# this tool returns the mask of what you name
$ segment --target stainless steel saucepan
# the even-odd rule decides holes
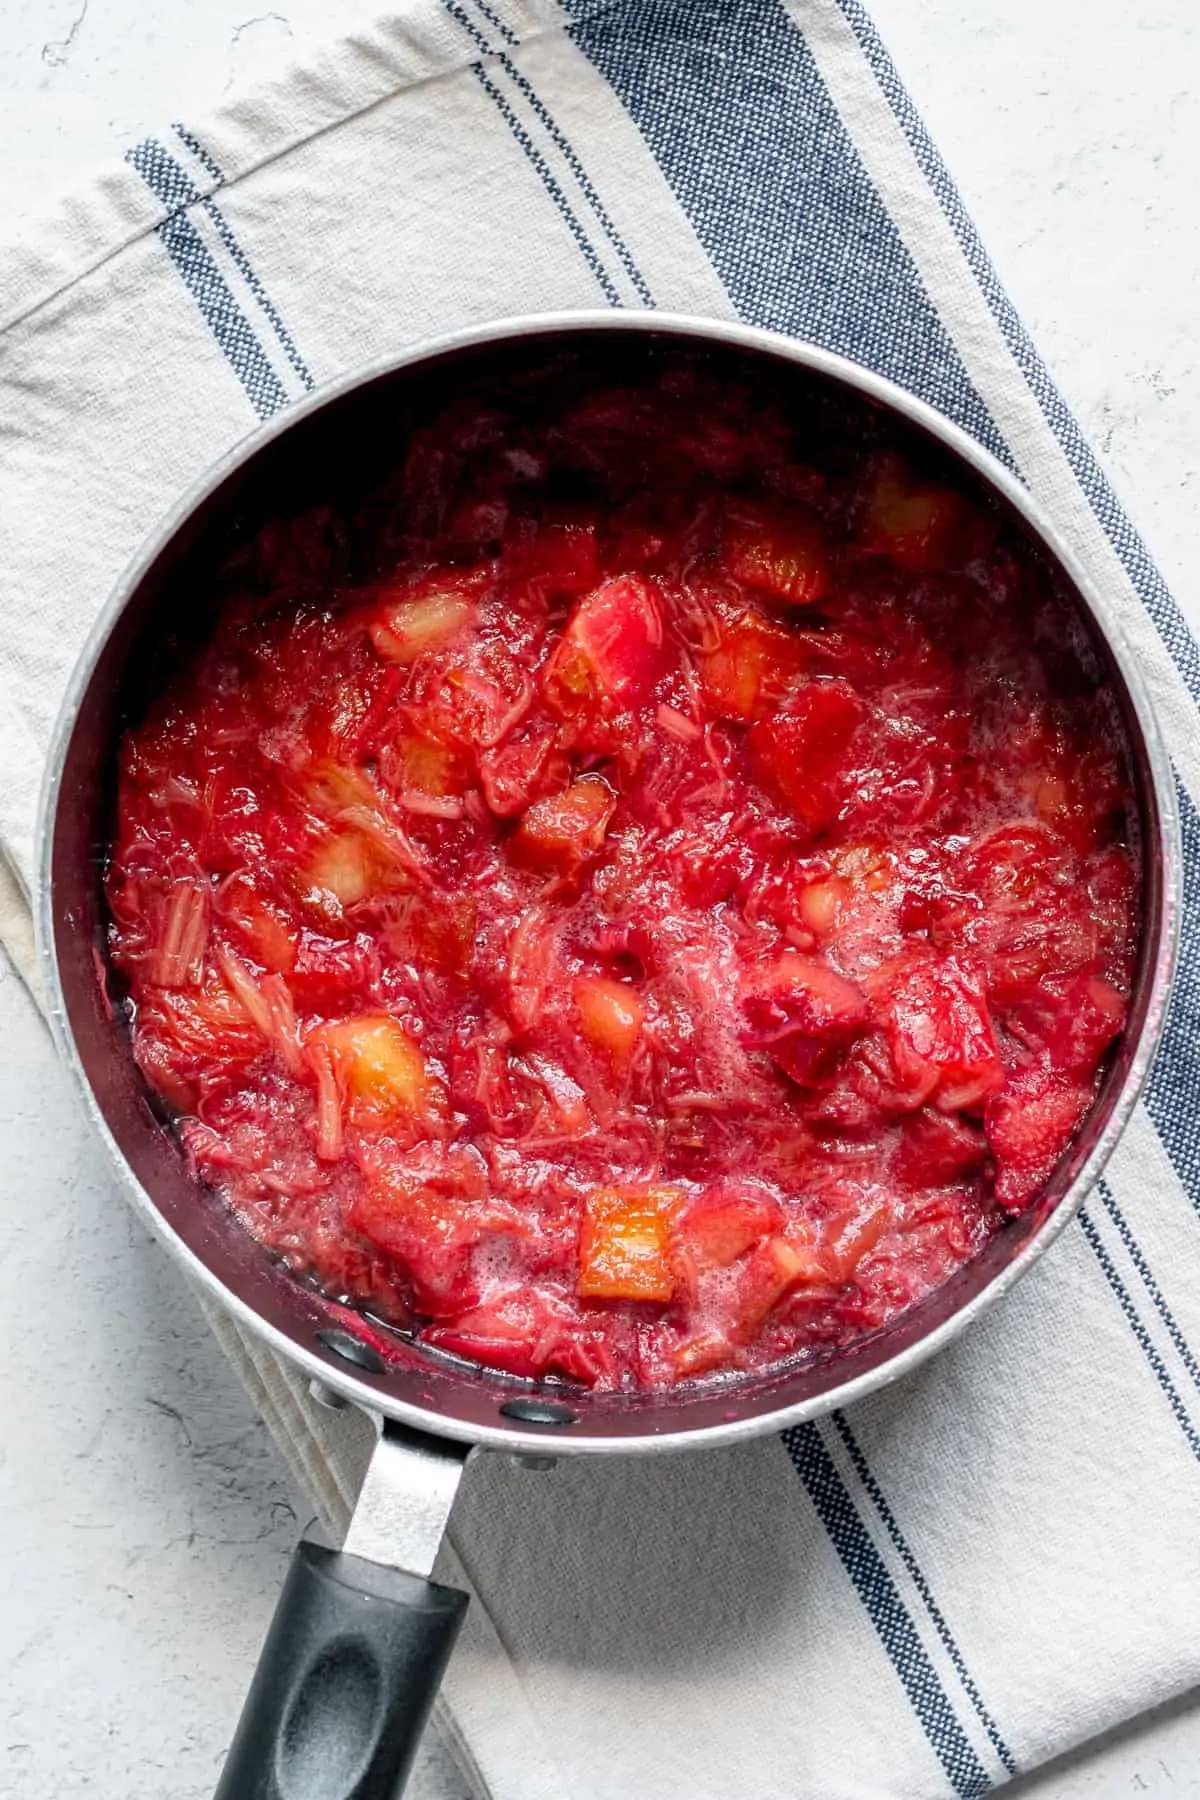
[[[764,332],[658,314],[602,313],[514,319],[425,344],[331,386],[254,433],[209,474],[164,523],[108,600],[68,688],[54,738],[42,804],[39,924],[43,965],[63,1054],[132,1202],[189,1276],[274,1351],[381,1424],[378,1445],[343,1551],[300,1543],[218,1791],[223,1800],[384,1800],[400,1790],[466,1607],[465,1597],[429,1579],[464,1465],[473,1448],[548,1456],[640,1455],[738,1442],[841,1407],[911,1370],[964,1329],[1014,1283],[1069,1222],[1128,1122],[1162,1029],[1174,959],[1180,863],[1172,771],[1142,683],[1104,595],[1084,575],[1018,482],[960,430],[889,383],[827,352]],[[532,1384],[437,1357],[398,1337],[381,1349],[381,1332],[289,1276],[189,1175],[179,1145],[156,1113],[132,1058],[127,1025],[106,990],[103,869],[111,831],[116,750],[122,730],[155,680],[160,642],[203,606],[204,579],[236,541],[322,479],[351,482],[361,449],[387,432],[395,446],[447,383],[580,346],[627,369],[669,344],[701,350],[715,371],[767,373],[781,398],[834,390],[842,404],[882,410],[903,433],[934,447],[1021,532],[1070,603],[1117,697],[1131,749],[1143,866],[1140,954],[1129,1022],[1092,1111],[1038,1203],[991,1240],[980,1257],[915,1310],[830,1361],[689,1385],[668,1394],[596,1394],[553,1383]]]

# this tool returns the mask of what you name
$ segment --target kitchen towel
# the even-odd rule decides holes
[[[1078,1221],[1004,1304],[931,1366],[848,1412],[730,1452],[534,1471],[497,1456],[474,1469],[456,1517],[448,1565],[478,1596],[466,1645],[446,1686],[447,1716],[474,1790],[498,1800],[916,1800],[975,1795],[1200,1679],[1200,1163],[1194,1128],[1200,1097],[1200,748],[1198,648],[1001,289],[948,177],[858,0],[415,0],[207,119],[164,126],[55,211],[25,223],[0,262],[0,832],[10,871],[0,887],[0,933],[32,980],[27,909],[36,791],[53,714],[89,622],[140,541],[216,457],[255,425],[335,375],[429,334],[501,314],[602,304],[688,311],[792,332],[866,363],[939,407],[1020,474],[1118,610],[1157,704],[1175,761],[1189,867],[1182,970],[1165,1045],[1135,1121]],[[345,1521],[364,1452],[358,1422],[318,1411],[303,1385],[222,1316],[213,1326],[331,1526]]]

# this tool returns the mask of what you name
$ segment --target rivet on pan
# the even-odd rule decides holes
[[[545,1426],[566,1426],[577,1422],[578,1414],[567,1405],[551,1400],[517,1397],[500,1404],[499,1411],[503,1416],[526,1424]]]
[[[363,1340],[349,1332],[338,1328],[328,1328],[317,1331],[318,1341],[334,1354],[346,1361],[374,1374],[382,1374],[385,1369],[384,1362],[376,1350]]]

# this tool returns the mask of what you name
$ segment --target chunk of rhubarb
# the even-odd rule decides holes
[[[532,905],[522,912],[509,938],[505,987],[506,1007],[512,1022],[518,1031],[528,1030],[540,1021],[545,1005],[547,992],[552,991],[561,976],[556,923],[547,908]]]
[[[801,640],[750,609],[730,619],[715,618],[707,625],[697,656],[697,670],[706,701],[718,716],[735,721],[751,721],[765,717],[803,676],[807,660]]]
[[[900,1140],[893,1158],[893,1172],[903,1182],[912,1188],[938,1187],[958,1182],[979,1172],[988,1156],[988,1145],[983,1132],[978,1125],[957,1115],[943,1113],[929,1107],[924,1107],[905,1119]]]
[[[851,893],[850,884],[841,877],[831,876],[806,883],[798,888],[795,903],[795,922],[801,929],[805,929],[819,939],[827,936],[834,930],[841,912]]]
[[[860,990],[820,959],[786,950],[770,963],[758,966],[744,975],[741,992],[742,1007],[748,1023],[742,1039],[750,1046],[765,1049],[784,1072],[802,1086],[819,1083],[831,1077],[844,1050],[864,1031],[869,1019],[869,1006]]]
[[[297,949],[296,940],[274,907],[263,901],[245,881],[234,881],[222,892],[219,911],[223,921],[235,930],[255,960],[269,971],[288,972],[294,965]]]
[[[433,894],[397,891],[384,897],[377,908],[380,938],[389,952],[420,968],[432,968],[445,975],[464,976],[471,965],[479,906],[471,894],[444,892]]]
[[[486,1205],[486,1182],[481,1161],[465,1149],[426,1142],[399,1158],[368,1158],[365,1183],[348,1211],[347,1224],[380,1250],[403,1264],[409,1276],[416,1308],[437,1317],[475,1305],[479,1298],[479,1286],[470,1269],[470,1252],[485,1230],[496,1225]]]
[[[1005,1025],[1030,1048],[1043,1051],[1052,1069],[1066,1076],[1087,1079],[1095,1073],[1108,1047],[1123,1028],[1127,1004],[1121,993],[1099,974],[1082,972],[1072,977],[1056,977],[1031,985],[1023,999],[1004,1010]]]
[[[387,661],[404,666],[411,664],[426,652],[446,648],[462,636],[474,621],[476,610],[472,601],[451,587],[445,591],[433,590],[409,597],[399,596],[385,600],[367,627],[376,652]]]
[[[701,1331],[688,1336],[675,1350],[672,1360],[676,1377],[682,1380],[696,1377],[729,1365],[734,1355],[734,1348],[725,1336],[716,1331]]]
[[[577,1292],[582,1298],[667,1302],[675,1289],[669,1254],[671,1216],[680,1199],[678,1189],[648,1186],[595,1188],[586,1200],[581,1227]]]
[[[955,560],[956,542],[964,508],[958,496],[943,486],[916,478],[899,457],[888,455],[877,460],[864,495],[860,523],[861,542],[868,551],[885,555],[913,572],[928,572],[948,566]]]
[[[772,1197],[748,1187],[740,1191],[730,1183],[701,1194],[689,1204],[677,1220],[676,1233],[677,1252],[690,1260],[697,1272],[725,1268],[734,1263],[764,1238],[780,1229],[782,1218],[780,1207]]]
[[[724,552],[727,569],[737,580],[769,594],[775,600],[788,605],[807,606],[821,598],[828,586],[828,557],[820,524],[803,508],[741,501],[729,505],[724,520]]]
[[[611,1351],[601,1331],[585,1332],[564,1308],[526,1286],[490,1295],[484,1303],[444,1324],[439,1323],[425,1332],[425,1341],[458,1356],[526,1378],[555,1373],[586,1386],[611,1384],[613,1365]]]
[[[331,757],[317,757],[304,769],[302,781],[305,796],[315,812],[323,818],[334,819],[352,809],[378,807],[380,795],[366,770]]]
[[[542,674],[542,686],[547,702],[563,718],[571,721],[577,744],[602,747],[609,741],[613,725],[643,704],[666,666],[666,645],[661,603],[655,585],[641,576],[629,575],[610,579],[578,601]]]
[[[421,1048],[390,1015],[379,1012],[319,1026],[308,1041],[329,1056],[341,1091],[346,1096],[351,1120],[359,1129],[382,1129],[395,1122],[432,1127],[445,1116],[445,1093],[441,1083],[429,1068]]]
[[[884,964],[872,979],[871,993],[886,1028],[895,1075],[892,1103],[908,1110],[929,1102],[946,1112],[977,1108],[1003,1085],[1004,1075],[982,981],[973,970],[953,959],[917,952]]]
[[[139,1006],[139,1032],[135,1042],[135,1056],[147,1077],[172,1106],[183,1112],[194,1112],[199,1095],[242,1082],[245,1064],[255,1061],[264,1051],[263,1034],[218,972],[208,971],[201,987],[182,990],[152,989]]]
[[[549,873],[573,873],[600,850],[617,800],[606,782],[598,776],[582,776],[558,794],[539,801],[527,810],[509,842],[509,856],[520,866]]]
[[[502,742],[526,714],[534,696],[533,682],[502,645],[489,645],[475,657],[463,659],[444,670],[440,684],[427,709],[425,725],[428,734],[476,754]]]
[[[515,817],[535,803],[561,790],[569,779],[570,761],[558,741],[557,734],[547,727],[519,739],[513,739],[485,750],[479,757],[479,778],[484,798],[491,812],[501,818]]]
[[[1092,1089],[1042,1070],[1030,1070],[1017,1077],[989,1101],[985,1116],[987,1139],[996,1163],[995,1197],[1000,1206],[1014,1214],[1026,1209],[1045,1185],[1092,1101]]]
[[[381,853],[377,844],[359,831],[349,830],[330,834],[319,841],[301,872],[307,888],[317,891],[312,902],[318,911],[324,910],[320,896],[331,895],[341,909],[357,905],[396,882],[399,872]]]
[[[788,805],[810,832],[823,832],[835,823],[852,795],[856,765],[855,745],[868,711],[854,689],[840,678],[809,683],[796,691],[778,713],[751,726],[748,738],[755,771],[762,783]]]
[[[340,851],[332,851],[329,872],[335,883],[344,879],[351,890],[365,874],[368,860],[380,871],[378,885],[385,880],[384,871],[422,877],[426,860],[388,809],[385,797],[366,770],[322,758],[305,771],[304,790],[311,809],[338,835],[354,832],[364,847],[345,845],[348,857],[344,877],[338,867]],[[316,885],[336,895],[337,889],[319,881]],[[317,851],[318,866],[323,851]]]
[[[209,930],[210,885],[200,879],[185,878],[177,882],[168,894],[161,914],[157,946],[150,967],[151,979],[161,987],[174,989],[198,986],[203,977]]]
[[[859,1202],[842,1214],[826,1222],[822,1235],[823,1239],[818,1255],[827,1279],[840,1285],[855,1279],[861,1263],[895,1222],[892,1208],[885,1200],[876,1199],[865,1203]]]
[[[1021,820],[988,829],[970,843],[962,854],[964,884],[977,891],[984,902],[998,912],[1011,913],[1030,907],[1040,910],[1063,883],[1069,866],[1067,848],[1060,836],[1046,825],[1035,821]]]
[[[217,961],[225,982],[264,1039],[271,1043],[287,1068],[295,1074],[304,1067],[291,991],[279,973],[258,978],[236,957],[227,951],[218,951]]]
[[[383,761],[384,776],[399,805],[409,812],[444,819],[460,819],[465,812],[464,791],[470,784],[468,761],[462,750],[415,731],[406,731],[399,736]]]
[[[732,1322],[735,1335],[744,1342],[755,1336],[778,1303],[791,1288],[822,1277],[814,1270],[811,1258],[781,1236],[775,1236],[762,1243],[747,1260],[740,1273],[736,1291]]]
[[[454,748],[416,733],[406,733],[396,741],[397,762],[405,785],[425,795],[442,798],[457,794],[461,789],[464,773],[461,760]]]
[[[637,1045],[645,1019],[645,1006],[640,994],[631,984],[603,975],[584,975],[575,980],[573,993],[576,1010],[584,1036],[607,1056],[615,1070],[623,1070],[628,1064]]]

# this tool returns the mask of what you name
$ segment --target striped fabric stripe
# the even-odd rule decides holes
[[[474,66],[474,72],[481,86],[492,100],[511,133],[536,171],[608,304],[615,307],[621,304],[620,293],[544,156],[506,98],[480,62]]]
[[[966,1735],[898,1591],[814,1424],[801,1424],[782,1433],[782,1442],[889,1656],[917,1716],[955,1792],[963,1800],[972,1800],[991,1791],[992,1781]]]
[[[526,99],[565,161],[633,285],[637,296],[646,307],[653,307],[655,303],[651,290],[588,176],[576,152],[526,78],[508,55],[504,55],[499,60],[509,78]]]
[[[1103,1179],[1097,1183],[1096,1196],[1112,1223],[1141,1281],[1153,1308],[1166,1332],[1168,1338],[1196,1388],[1200,1393],[1200,1363],[1170,1308],[1143,1251],[1137,1241],[1107,1181]]]
[[[481,61],[473,65],[475,74],[539,176],[609,304],[622,305],[622,297],[597,248],[527,126],[522,123],[512,102],[502,92],[496,77],[500,70],[549,141],[549,147],[556,153],[631,284],[634,297],[648,308],[654,305],[653,295],[575,150],[532,85],[508,54],[495,48],[489,35],[478,27],[459,0],[442,0],[445,9],[492,65],[490,72]],[[476,9],[499,31],[505,43],[516,44],[515,35],[476,0]]]
[[[239,242],[211,196],[202,197],[201,203],[231,259],[269,323],[289,363],[307,390],[311,391],[314,385],[313,378],[277,308],[267,293]],[[171,130],[219,188],[225,184],[224,172],[209,151],[186,126],[176,121]]]
[[[167,211],[156,230],[220,348],[242,384],[259,418],[265,420],[288,404],[289,397],[248,318],[186,210],[203,202],[201,193],[187,173],[157,140],[147,139],[130,149],[126,157]]]
[[[1188,1383],[1200,1395],[1200,1361],[1165,1294],[1162,1286],[1107,1178],[1101,1179],[1079,1221],[1080,1228],[1120,1309],[1134,1339],[1145,1358],[1189,1450],[1200,1460],[1200,1425],[1195,1402],[1185,1395]]]
[[[963,1688],[1005,1770],[1014,1777],[1019,1771],[1017,1762],[987,1707],[971,1674],[949,1624],[933,1593],[928,1580],[919,1564],[877,1479],[873,1473],[844,1413],[838,1409],[831,1416],[831,1421],[843,1444],[864,1490],[871,1500],[890,1539],[929,1616]]]
[[[185,125],[179,122],[173,122],[172,129],[178,138],[212,178],[217,186],[224,185],[225,177],[224,172],[211,154]]]
[[[1200,1461],[1200,1435],[1159,1348],[1156,1344],[1138,1307],[1101,1236],[1090,1207],[1084,1207],[1079,1214],[1079,1223],[1136,1341],[1147,1360],[1193,1455]]]
[[[178,162],[156,139],[146,139],[126,152],[126,159],[136,170],[163,206],[171,212],[199,202],[201,196],[198,188]]]
[[[499,16],[494,9],[483,0],[474,0],[476,9],[498,32],[505,42],[514,46],[519,42],[518,37]]]
[[[221,350],[241,382],[259,419],[267,419],[287,404],[288,397],[247,318],[185,210],[201,196],[182,169],[155,140],[146,140],[128,151],[128,159],[168,211],[156,230]]]
[[[306,390],[312,391],[315,385],[313,377],[282,318],[224,217],[210,197],[201,201],[205,212],[211,220],[232,261],[270,323],[287,360]]]
[[[1195,1125],[1200,1116],[1200,859],[1200,817],[1182,784],[1176,783],[1183,845],[1184,885],[1183,916],[1175,988],[1167,1028],[1143,1096],[1145,1107],[1194,1207],[1200,1212],[1200,1138]]]

